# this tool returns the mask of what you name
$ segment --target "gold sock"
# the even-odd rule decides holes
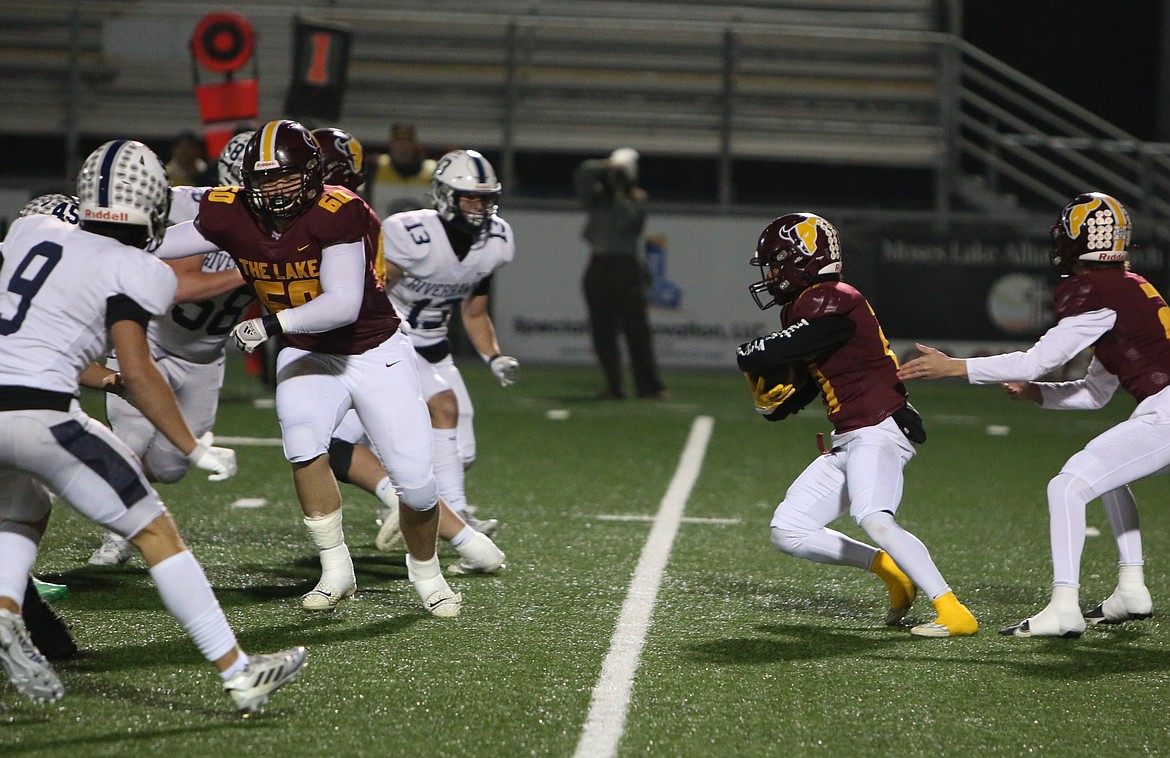
[[[907,608],[912,605],[917,595],[917,588],[909,578],[884,550],[879,550],[870,568],[871,572],[876,574],[884,581],[888,588],[891,608]]]

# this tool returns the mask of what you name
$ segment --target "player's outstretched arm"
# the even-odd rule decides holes
[[[932,379],[948,377],[968,378],[966,360],[953,358],[934,348],[916,342],[916,348],[923,354],[901,366],[898,372],[898,378],[903,381],[914,379]]]

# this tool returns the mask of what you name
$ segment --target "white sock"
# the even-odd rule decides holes
[[[450,545],[454,548],[458,548],[464,545],[478,533],[469,526],[465,525],[458,534],[453,537],[450,541]]]
[[[0,566],[0,597],[6,597],[14,601],[18,607],[23,607],[23,600],[31,572],[36,560],[40,533],[26,525],[15,522],[4,522],[4,528],[0,530],[0,556],[3,556],[3,562]]]
[[[206,659],[213,662],[237,647],[237,640],[222,611],[202,568],[190,551],[183,551],[162,561],[148,569],[166,609],[180,624]]]
[[[459,452],[457,438],[455,429],[433,429],[433,467],[440,496],[454,512],[461,513],[466,510],[467,504],[464,486],[465,473]]]
[[[248,667],[249,661],[248,655],[241,650],[237,658],[226,670],[219,672],[222,681],[226,681],[236,674],[244,670]]]
[[[374,494],[382,503],[388,507],[395,508],[399,506],[399,499],[392,480],[389,476],[385,476],[380,480],[375,489]]]
[[[312,540],[318,549],[322,568],[322,581],[343,585],[353,582],[354,569],[348,548],[344,540],[341,508],[325,516],[317,519],[304,518],[304,522]]]
[[[441,572],[441,566],[437,555],[426,561],[418,561],[408,554],[405,559],[408,570],[408,576],[415,588],[421,600],[425,601],[435,592],[449,587]]]

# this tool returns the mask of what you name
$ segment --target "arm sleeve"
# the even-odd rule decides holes
[[[163,260],[167,260],[188,257],[194,255],[212,253],[218,250],[216,244],[207,241],[195,226],[193,221],[186,221],[167,228],[162,244],[155,250],[155,256]]]
[[[1041,377],[1050,371],[1065,364],[1083,350],[1094,343],[1116,323],[1116,312],[1111,309],[1104,308],[1063,318],[1043,335],[1037,343],[1029,350],[966,360],[968,381],[973,384],[996,383],[1006,381],[1030,381]]]
[[[364,290],[364,277],[366,266],[364,242],[356,241],[323,248],[320,275],[322,291],[319,296],[302,305],[280,311],[277,315],[283,331],[290,333],[320,333],[344,326],[356,320],[360,311]]]
[[[1036,383],[1042,395],[1041,407],[1053,409],[1076,409],[1091,410],[1103,407],[1111,398],[1120,384],[1118,378],[1103,367],[1094,357],[1083,379],[1074,381],[1054,383]]]
[[[124,294],[117,294],[107,298],[105,326],[108,328],[120,321],[131,321],[138,324],[145,330],[151,318],[150,312],[129,296]]]
[[[851,319],[841,314],[813,319],[803,319],[784,329],[740,345],[737,351],[737,362],[741,370],[759,374],[786,364],[809,358],[840,347],[852,337],[856,327]]]

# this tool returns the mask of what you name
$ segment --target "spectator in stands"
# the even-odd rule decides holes
[[[387,153],[379,156],[372,191],[373,204],[382,219],[399,212],[425,208],[424,197],[429,189],[436,165],[435,160],[427,158],[424,147],[418,142],[414,123],[396,122],[391,127]]]
[[[165,165],[171,186],[203,186],[209,183],[206,179],[209,168],[205,159],[203,141],[194,132],[184,131],[177,136],[171,147],[171,160]]]
[[[647,193],[638,184],[638,153],[630,148],[619,148],[605,160],[587,160],[580,165],[574,175],[575,185],[588,217],[583,233],[591,251],[583,285],[589,316],[593,346],[607,383],[598,399],[624,399],[622,363],[618,345],[618,333],[624,333],[630,356],[636,395],[641,398],[665,399],[667,394],[658,374],[647,312],[646,291],[650,277],[639,251],[647,215]]]

